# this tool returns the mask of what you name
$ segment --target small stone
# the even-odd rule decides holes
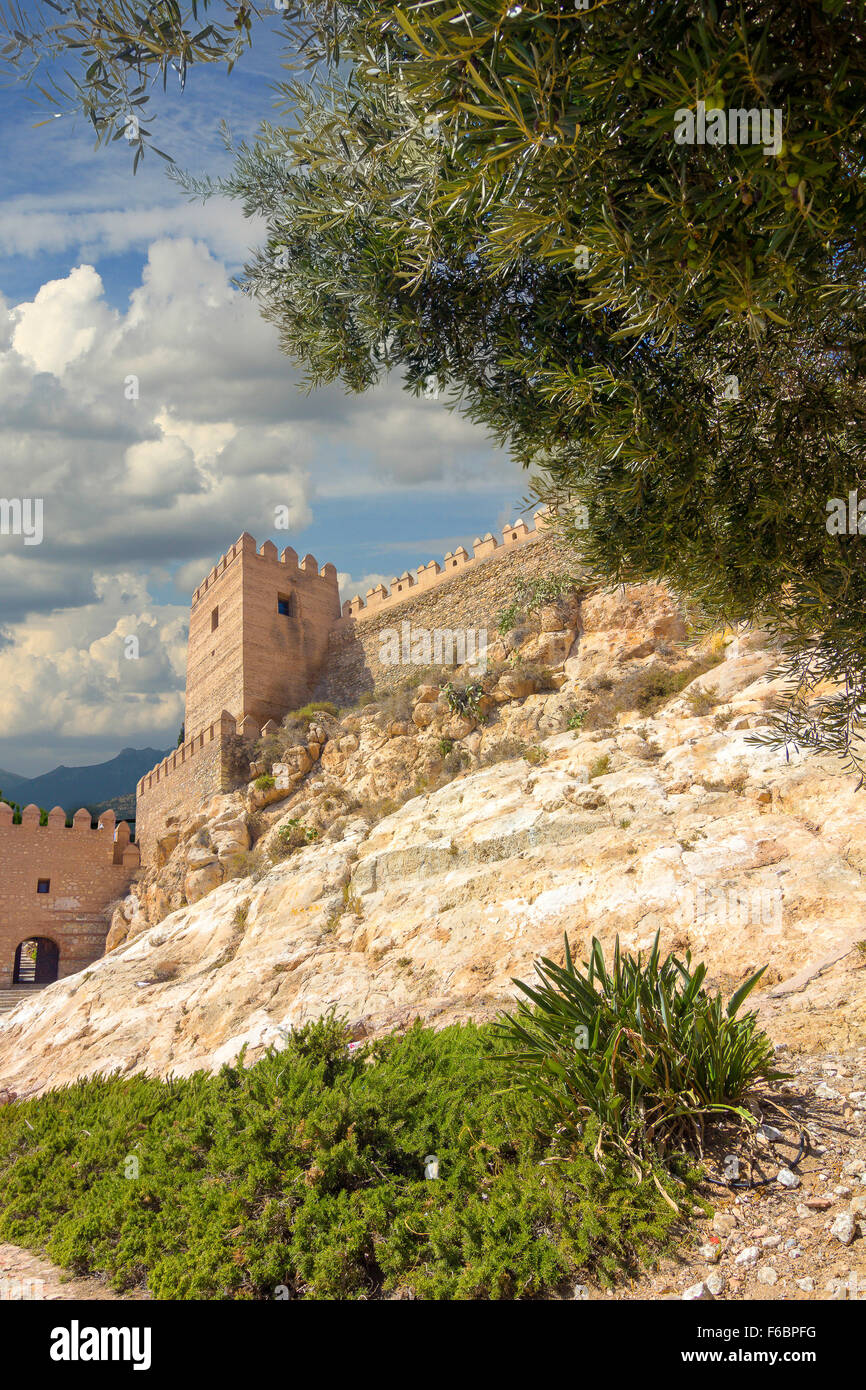
[[[699,1253],[705,1262],[713,1264],[717,1263],[721,1257],[722,1249],[720,1241],[715,1243],[708,1243],[700,1247]]]
[[[751,1267],[756,1264],[760,1251],[758,1246],[751,1246],[743,1249],[735,1258],[734,1263],[739,1266],[747,1267]]]
[[[719,1296],[723,1291],[725,1287],[725,1279],[723,1274],[718,1271],[713,1271],[707,1277],[705,1281],[705,1286],[708,1292],[715,1297]]]
[[[837,1215],[830,1228],[830,1234],[841,1243],[846,1246],[852,1244],[856,1231],[856,1224],[854,1216],[849,1211]]]
[[[765,1266],[757,1271],[757,1281],[766,1285],[773,1285],[777,1283],[778,1277],[776,1270],[771,1266]]]
[[[573,1298],[577,1300],[588,1300],[589,1296],[588,1286],[576,1283],[573,1294]]]
[[[780,1235],[768,1235],[762,1239],[761,1244],[766,1248],[774,1248],[780,1245],[782,1239]],[[795,1243],[793,1240],[786,1243],[793,1245]]]
[[[721,1236],[726,1236],[731,1234],[736,1228],[737,1224],[735,1219],[731,1214],[720,1212],[716,1212],[713,1217],[712,1224],[712,1228],[714,1232]]]
[[[783,1132],[774,1126],[767,1124],[760,1124],[757,1128],[757,1134],[770,1142],[781,1142],[784,1138]]]
[[[687,1301],[694,1301],[703,1299],[706,1294],[705,1284],[701,1282],[687,1288],[682,1295],[682,1300]]]
[[[796,1284],[799,1289],[804,1292],[810,1293],[814,1291],[814,1280],[810,1277],[804,1277],[796,1281]]]
[[[804,1205],[807,1211],[821,1211],[829,1209],[833,1204],[830,1199],[822,1197],[812,1197],[806,1199]]]
[[[844,1165],[842,1170],[843,1175],[850,1176],[866,1175],[866,1161],[859,1159],[852,1159]]]
[[[823,1099],[837,1099],[841,1098],[841,1091],[822,1082],[816,1087],[815,1092],[816,1097]]]
[[[852,1196],[852,1188],[842,1185],[838,1185],[833,1188],[834,1193],[837,1197],[844,1198]]]
[[[788,1168],[781,1168],[777,1174],[777,1181],[783,1186],[789,1189],[794,1189],[800,1186],[801,1179]]]

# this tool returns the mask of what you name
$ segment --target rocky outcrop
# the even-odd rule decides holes
[[[532,693],[515,693],[514,671],[491,669],[483,679],[487,711],[456,716],[437,685],[413,691],[407,720],[372,704],[340,720],[323,715],[304,743],[311,764],[272,805],[256,804],[255,783],[214,799],[189,821],[166,827],[159,866],[142,879],[115,915],[109,954],[83,974],[59,982],[0,1019],[0,1083],[20,1094],[112,1068],[188,1073],[279,1042],[282,1032],[333,1007],[348,1016],[358,1037],[387,1031],[419,1015],[438,1022],[491,1016],[515,997],[512,977],[528,978],[538,955],[560,956],[565,931],[579,954],[594,936],[644,950],[659,930],[663,945],[707,961],[712,982],[728,990],[766,962],[759,1003],[776,1036],[796,1048],[850,1044],[866,1026],[866,885],[866,798],[830,757],[790,757],[752,742],[774,693],[773,655],[760,633],[716,648],[716,664],[691,678],[696,654],[682,646],[682,619],[664,592],[646,587],[586,601],[565,615],[559,608],[519,640],[518,652],[544,632],[572,633],[558,688],[535,689],[558,673],[529,675]]]

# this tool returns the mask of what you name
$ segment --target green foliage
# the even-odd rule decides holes
[[[298,818],[289,818],[279,829],[271,842],[270,855],[272,862],[277,862],[287,857],[296,849],[313,842],[319,838],[319,830],[314,827],[307,826]]]
[[[331,1016],[287,1035],[286,1046],[254,1064],[164,1081],[142,1075],[83,1080],[56,1092],[0,1108],[0,1239],[42,1250],[72,1272],[104,1272],[118,1291],[144,1285],[159,1299],[269,1299],[283,1285],[293,1298],[364,1299],[400,1290],[424,1299],[523,1298],[548,1295],[576,1276],[608,1279],[620,1270],[635,1271],[671,1240],[676,1218],[647,1175],[642,1180],[615,1156],[602,1170],[590,1155],[594,1134],[562,1156],[538,1133],[538,1106],[527,1094],[501,1094],[494,1031],[468,1024],[436,1031],[422,1027],[349,1051],[346,1029]],[[440,1160],[439,1180],[424,1180],[424,1158],[432,1153]],[[127,1156],[139,1158],[139,1178],[124,1177]]]
[[[575,968],[566,937],[564,967],[546,958],[535,968],[541,984],[536,988],[514,981],[532,1003],[520,1002],[516,1014],[503,1016],[498,1029],[509,1050],[503,1059],[520,1074],[522,1086],[544,1107],[547,1126],[560,1125],[571,1136],[580,1137],[590,1117],[600,1124],[599,1142],[628,1149],[664,1151],[686,1143],[699,1151],[705,1120],[733,1113],[744,1123],[754,1122],[742,1102],[758,1081],[777,1081],[784,1076],[773,1067],[773,1046],[766,1034],[758,1028],[754,1012],[737,1019],[738,1010],[765,971],[766,966],[741,985],[724,1009],[720,994],[710,995],[702,988],[707,966],[700,965],[692,972],[690,952],[683,963],[672,954],[660,960],[657,933],[649,957],[622,955],[617,937],[612,972],[607,969],[600,943],[593,937],[590,959],[581,971]]]
[[[317,716],[324,713],[334,718],[338,718],[340,714],[340,709],[334,702],[325,700],[309,702],[301,708],[290,713],[286,718],[290,720],[302,721],[308,724],[316,721]]]
[[[567,575],[550,575],[530,580],[519,578],[514,587],[514,595],[510,603],[501,613],[498,622],[500,636],[511,632],[526,615],[537,610],[544,605],[555,602],[578,590],[581,582],[575,577]]]
[[[260,790],[269,790],[275,787],[275,778],[270,774],[262,774],[255,779],[254,786]]]
[[[581,731],[586,715],[586,711],[582,709],[575,709],[569,713],[567,723],[567,728],[572,731]]]
[[[524,759],[532,766],[540,766],[548,760],[549,755],[547,751],[539,745],[531,745],[525,749],[523,755]]]
[[[588,776],[590,781],[607,774],[610,769],[610,756],[607,754],[596,757],[591,763],[588,770]]]
[[[193,192],[221,191],[267,221],[267,241],[246,269],[245,283],[312,384],[337,380],[361,391],[397,369],[415,394],[435,379],[445,401],[485,427],[530,470],[534,498],[551,503],[587,574],[614,582],[664,579],[699,602],[709,622],[761,622],[782,639],[787,695],[768,737],[779,744],[827,748],[859,766],[856,738],[866,694],[866,574],[856,537],[826,531],[827,499],[864,491],[866,205],[863,153],[866,0],[836,0],[792,6],[785,0],[747,0],[736,7],[675,0],[644,6],[594,5],[585,13],[560,0],[510,6],[487,0],[453,6],[442,1],[334,4],[288,4],[284,28],[311,71],[279,87],[286,118],[237,150],[234,172],[219,184],[184,180]],[[679,110],[709,108],[780,111],[782,144],[774,155],[751,143],[689,144],[674,140]],[[840,685],[813,701],[821,680]]]
[[[460,715],[466,717],[476,719],[480,718],[480,701],[484,692],[482,684],[478,682],[470,682],[463,685],[449,681],[442,687],[442,693],[452,714]]]
[[[0,28],[2,67],[30,84],[43,64],[62,60],[72,65],[64,70],[65,86],[51,76],[47,86],[34,83],[53,117],[59,107],[81,112],[95,132],[97,147],[125,136],[134,152],[133,173],[148,146],[167,161],[171,157],[153,146],[145,122],[149,87],[161,78],[165,90],[170,69],[177,70],[181,92],[190,68],[203,63],[225,63],[229,72],[250,43],[252,9],[246,0],[226,1],[227,23],[202,25],[199,15],[213,5],[213,0],[193,0],[189,3],[138,4],[133,0],[36,0],[24,8],[13,0],[0,6]],[[138,117],[137,127],[129,126],[130,117]]]

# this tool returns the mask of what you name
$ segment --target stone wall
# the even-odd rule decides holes
[[[382,664],[383,633],[396,631],[402,639],[404,622],[413,634],[418,627],[430,631],[486,630],[488,645],[496,639],[499,616],[513,598],[517,580],[573,572],[576,556],[550,532],[529,532],[524,544],[500,549],[429,591],[419,591],[361,621],[343,618],[331,631],[326,674],[316,687],[315,698],[332,700],[340,706],[350,705],[366,692],[398,685],[413,673],[411,666]]]
[[[109,905],[125,895],[139,863],[139,850],[132,842],[126,821],[115,827],[114,811],[102,815],[98,829],[92,830],[90,812],[80,809],[67,829],[65,812],[57,807],[50,813],[48,825],[39,826],[40,812],[36,805],[24,808],[21,825],[13,825],[13,807],[0,803],[0,988],[11,987],[16,949],[21,942],[36,936],[50,939],[59,949],[58,978],[69,976],[102,956],[109,923]],[[48,880],[48,892],[37,892],[39,880]]]
[[[220,718],[175,750],[137,784],[136,834],[143,864],[150,866],[155,862],[156,840],[170,815],[189,812],[213,794],[228,789],[247,774],[247,743],[238,735],[235,718],[224,711]],[[258,737],[260,730],[255,726],[249,728],[248,740]]]

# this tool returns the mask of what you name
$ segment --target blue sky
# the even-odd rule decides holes
[[[83,120],[66,116],[34,129],[50,113],[37,93],[7,85],[0,97],[0,497],[44,498],[45,540],[27,548],[19,536],[0,536],[0,768],[31,775],[55,765],[101,761],[125,746],[172,744],[181,715],[188,593],[243,529],[337,565],[346,597],[506,524],[518,510],[527,479],[481,432],[436,401],[416,400],[393,382],[357,398],[334,386],[307,396],[276,342],[276,333],[230,285],[261,230],[224,199],[193,203],[166,177],[163,160],[148,154],[134,179],[126,141],[98,151]],[[275,27],[228,76],[220,69],[191,69],[183,96],[174,81],[155,100],[154,140],[191,171],[217,173],[229,167],[218,125],[225,118],[235,138],[252,136],[260,119],[274,116],[269,85],[280,73],[280,50]],[[276,506],[289,505],[292,531],[272,530]],[[124,661],[124,638],[140,638],[141,659]],[[126,399],[124,382],[137,379],[138,399]]]

